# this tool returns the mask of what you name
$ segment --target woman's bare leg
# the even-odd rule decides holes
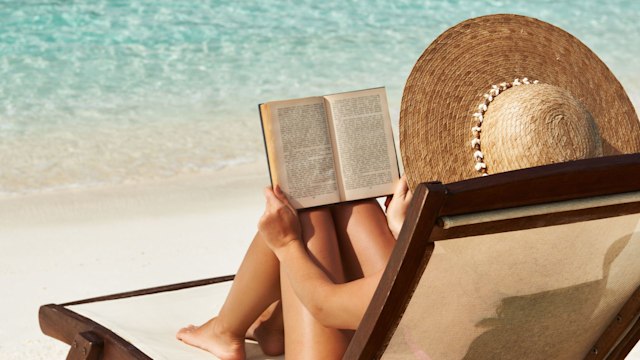
[[[228,297],[219,315],[200,327],[190,327],[180,330],[178,338],[189,344],[200,347],[224,359],[244,358],[244,335],[250,327],[257,338],[268,339],[260,342],[265,352],[278,353],[282,345],[277,335],[282,333],[279,327],[282,320],[281,306],[272,305],[280,296],[279,265],[278,260],[263,240],[256,235],[237,274]],[[351,268],[362,274],[369,274],[385,265],[394,242],[386,226],[386,220],[378,204],[373,200],[339,205],[329,212],[326,208],[300,212],[300,217],[303,239],[307,244],[310,254],[316,262],[335,283],[345,282],[336,232],[343,246],[349,249],[351,256],[345,255]],[[348,344],[349,336],[343,332],[323,327],[308,312],[298,300],[288,283],[283,282],[282,289],[283,300],[286,304],[285,321],[289,330],[286,345],[289,355],[304,358],[329,358],[341,356]],[[275,306],[270,315],[262,314],[269,305]]]
[[[395,240],[388,227],[385,215],[377,201],[373,199],[339,204],[331,207],[331,211],[335,225],[347,281],[354,280],[377,272],[386,265],[395,244]]]
[[[282,305],[284,310],[285,338],[285,352],[288,358],[299,359],[332,359],[341,358],[348,345],[350,338],[346,333],[336,329],[324,327],[309,313],[296,296],[287,279],[286,274],[281,272]],[[299,215],[302,232],[302,237],[306,244],[310,256],[323,271],[336,283],[344,283],[344,278],[334,225],[330,211],[326,208],[301,211]]]
[[[284,326],[282,308],[282,302],[279,300],[270,305],[251,326],[247,331],[245,338],[257,340],[264,354],[272,356],[279,355],[284,353]]]
[[[234,280],[230,291],[218,316],[199,327],[193,325],[182,329],[177,334],[177,338],[188,344],[201,348],[214,354],[222,359],[245,359],[244,340],[246,332],[249,328],[267,308],[280,298],[280,275],[278,259],[268,247],[265,241],[261,239],[259,234],[256,234],[246,254]],[[261,347],[268,349],[273,348],[270,343],[265,345],[263,340]],[[277,341],[277,338],[268,337],[267,339]],[[274,312],[280,310],[275,308]]]

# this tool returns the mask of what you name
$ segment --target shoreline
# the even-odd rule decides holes
[[[264,207],[263,188],[270,183],[263,161],[221,169],[215,172],[181,176],[166,180],[81,190],[68,190],[0,199],[0,285],[3,289],[3,306],[0,315],[4,323],[0,330],[0,358],[23,359],[38,359],[63,358],[68,350],[68,345],[40,333],[37,316],[39,306],[155,286],[235,273],[256,229],[256,225]]]
[[[185,174],[166,179],[156,179],[125,184],[108,185],[78,189],[65,189],[20,195],[0,196],[0,227],[5,228],[12,228],[17,226],[97,222],[125,217],[125,215],[138,216],[144,215],[155,216],[178,214],[197,211],[211,210],[216,203],[227,201],[226,197],[237,196],[242,200],[246,195],[242,193],[258,191],[261,196],[261,189],[270,184],[264,160],[226,167],[219,170],[192,174]]]

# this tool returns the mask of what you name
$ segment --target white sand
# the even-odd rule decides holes
[[[240,166],[205,175],[187,176],[168,181],[122,186],[117,188],[73,191],[0,199],[0,301],[0,359],[64,359],[68,350],[67,345],[41,334],[38,324],[38,307],[43,304],[63,302],[147,287],[235,273],[254,232],[263,207],[262,188],[268,184],[264,162]],[[637,346],[630,359],[640,359],[640,346]]]
[[[235,273],[253,235],[263,206],[262,189],[269,183],[264,163],[239,166],[208,175],[187,176],[169,181],[123,186],[117,188],[61,192],[0,200],[0,326],[0,359],[64,359],[68,350],[67,345],[41,334],[38,324],[38,307],[43,304],[56,303],[148,287]]]

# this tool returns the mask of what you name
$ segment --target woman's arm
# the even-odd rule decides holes
[[[280,261],[289,280],[297,296],[313,316],[324,326],[343,329],[356,329],[362,318],[378,283],[383,270],[371,276],[342,284],[334,284],[321,269],[316,266],[307,254],[306,250],[300,241],[293,241],[284,246],[273,250]]]
[[[379,276],[373,276],[344,284],[335,284],[328,277],[310,258],[301,240],[299,223],[295,209],[291,206],[278,186],[273,192],[269,187],[264,191],[267,202],[265,211],[259,222],[259,230],[269,246],[278,258],[283,269],[291,284],[296,295],[313,316],[324,326],[345,329],[356,329],[366,309],[379,280]]]
[[[301,301],[317,320],[325,326],[344,329],[356,329],[362,318],[377,286],[384,269],[372,275],[357,280],[342,284],[335,284],[326,275],[309,257],[304,246],[300,240],[300,226],[295,209],[290,205],[284,193],[276,185],[275,192],[268,188],[264,191],[267,202],[265,212],[259,222],[259,230],[269,246],[277,256],[296,294]],[[390,220],[389,225],[400,227],[402,223],[411,195],[406,188],[406,183],[403,177],[394,194],[394,198],[387,211],[388,216],[393,216],[393,220]]]

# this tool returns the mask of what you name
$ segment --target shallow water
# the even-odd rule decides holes
[[[60,188],[83,187],[169,177],[183,173],[207,171],[261,158],[263,150],[256,104],[266,101],[323,94],[386,85],[393,118],[397,118],[402,86],[414,62],[429,42],[447,28],[467,18],[492,13],[517,13],[537,17],[566,29],[592,48],[609,66],[628,91],[637,108],[640,103],[640,1],[489,1],[360,1],[329,2],[307,1],[286,2],[272,1],[247,2],[144,0],[120,1],[0,1],[0,194],[13,195]]]

